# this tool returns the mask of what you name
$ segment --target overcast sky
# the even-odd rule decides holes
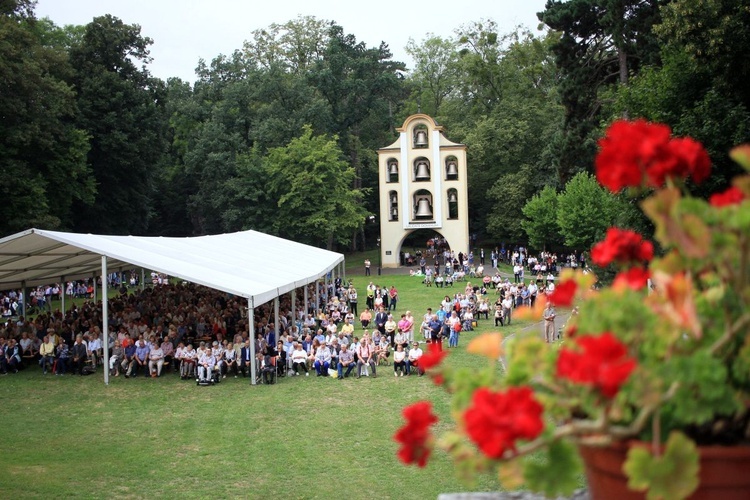
[[[353,0],[75,0],[37,0],[36,17],[48,17],[58,25],[88,23],[96,16],[111,14],[130,24],[140,24],[142,34],[153,39],[151,73],[163,79],[174,76],[193,82],[199,57],[209,61],[219,54],[230,54],[241,47],[254,30],[267,27],[273,23],[282,24],[301,15],[334,21],[369,47],[378,46],[382,40],[388,44],[395,59],[412,64],[404,49],[410,37],[420,42],[429,32],[448,38],[460,26],[484,19],[492,19],[498,24],[501,34],[509,32],[518,24],[537,32],[538,23],[535,13],[544,9],[545,0],[441,0],[421,1],[365,2]]]

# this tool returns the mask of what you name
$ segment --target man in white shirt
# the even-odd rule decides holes
[[[93,368],[96,368],[97,363],[101,358],[101,351],[103,347],[98,333],[98,327],[95,327],[91,338],[88,343],[87,348],[89,359],[91,359]]]
[[[511,310],[513,303],[513,301],[510,294],[506,294],[504,299],[502,301],[502,307],[503,321],[506,326],[510,325],[511,319]]]
[[[423,351],[419,347],[419,343],[415,341],[412,345],[412,347],[409,351],[407,361],[407,374],[411,374],[411,368],[416,367],[420,376],[425,372],[419,367],[419,360],[423,354]]]

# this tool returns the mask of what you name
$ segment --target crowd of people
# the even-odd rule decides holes
[[[495,326],[511,325],[513,309],[522,305],[534,305],[537,296],[554,291],[554,274],[543,264],[556,257],[550,253],[527,259],[523,249],[510,255],[514,267],[514,279],[482,275],[476,285],[467,280],[462,293],[446,294],[443,300],[418,321],[409,310],[398,313],[399,295],[396,286],[383,286],[370,282],[361,293],[340,278],[327,283],[309,284],[308,295],[313,298],[305,311],[300,288],[293,307],[289,295],[281,296],[278,335],[270,303],[255,309],[254,339],[250,339],[246,302],[227,294],[192,284],[173,284],[157,274],[152,287],[141,289],[122,279],[119,297],[109,300],[109,333],[101,333],[102,302],[93,300],[93,283],[86,282],[40,287],[30,292],[38,304],[44,304],[32,321],[18,315],[24,296],[17,290],[0,295],[2,307],[13,311],[0,326],[0,373],[11,373],[38,363],[44,374],[87,374],[102,366],[114,376],[160,378],[167,370],[187,380],[214,381],[231,376],[250,376],[254,351],[257,377],[270,384],[279,376],[334,376],[341,380],[353,375],[377,377],[378,367],[392,363],[396,377],[418,372],[424,345],[436,343],[442,349],[444,339],[450,349],[458,346],[461,331],[472,331],[480,319],[493,320]],[[456,261],[473,261],[473,253],[456,255],[440,286],[463,285],[465,276],[456,277]],[[47,306],[69,292],[86,300],[63,311]],[[437,269],[440,255],[449,263],[453,254],[433,249]],[[109,358],[104,360],[104,341],[108,344]],[[526,283],[525,271],[537,274]],[[567,262],[579,262],[574,256]]]

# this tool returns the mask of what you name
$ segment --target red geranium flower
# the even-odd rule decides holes
[[[423,354],[419,359],[419,365],[422,369],[426,370],[435,366],[436,366],[442,362],[443,358],[447,355],[447,351],[441,351],[437,343],[430,343],[429,346],[428,352]]]
[[[577,283],[573,280],[569,279],[562,282],[556,286],[554,291],[551,295],[549,299],[552,303],[558,306],[567,306],[571,305],[578,287]]]
[[[644,185],[655,187],[661,187],[667,178],[683,178],[692,177],[694,182],[699,183],[706,179],[710,172],[710,158],[702,145],[691,138],[682,138],[670,139],[671,131],[667,125],[649,123],[643,120],[631,122],[621,120],[613,123],[599,142],[601,148],[595,163],[597,178],[601,184],[615,193],[625,187],[640,187]]]
[[[400,460],[406,464],[416,463],[420,468],[425,466],[431,452],[430,441],[432,436],[428,428],[439,420],[431,411],[431,403],[427,401],[421,401],[404,408],[402,414],[406,420],[406,424],[398,430],[394,436],[394,440],[402,445],[397,454]]]
[[[627,287],[638,291],[647,285],[650,274],[648,270],[641,267],[634,267],[625,272],[622,272],[617,274],[613,283],[613,288],[618,289]]]
[[[601,267],[605,267],[614,261],[624,263],[650,261],[653,257],[653,244],[648,241],[644,241],[641,235],[629,230],[624,230],[616,228],[609,228],[607,232],[605,240],[595,245],[592,249],[591,256],[594,263]]]
[[[515,450],[515,442],[519,439],[534,439],[542,432],[544,425],[541,418],[543,408],[541,404],[534,399],[532,390],[527,387],[511,388],[504,392],[493,392],[487,388],[483,387],[474,392],[471,406],[464,412],[464,422],[467,434],[486,456],[493,458],[500,458],[506,450]]]
[[[745,194],[739,189],[735,187],[731,187],[721,193],[716,193],[710,197],[709,202],[712,206],[718,207],[722,207],[739,204],[745,199]]]
[[[616,193],[625,187],[637,187],[642,185],[646,167],[656,158],[669,142],[671,131],[668,126],[660,124],[652,124],[642,120],[631,122],[620,120],[613,123],[608,129],[604,137],[599,141],[600,149],[595,162],[596,175],[599,183]]]
[[[580,349],[576,351],[566,348],[561,349],[557,362],[557,375],[577,383],[591,385],[599,389],[603,395],[610,398],[616,395],[620,387],[627,379],[636,366],[636,361],[627,356],[626,348],[611,332],[606,332],[598,336],[588,335],[576,337],[574,341]]]

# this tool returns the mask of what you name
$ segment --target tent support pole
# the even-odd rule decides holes
[[[315,283],[316,289],[315,288],[316,296],[316,302],[314,310],[314,317],[317,319],[320,306],[320,286],[319,279],[317,279]]]
[[[257,385],[256,372],[255,333],[254,314],[253,299],[248,299],[248,317],[249,337],[251,360],[250,359],[251,371],[251,385]]]
[[[298,317],[296,307],[296,288],[290,292],[292,319],[292,327],[296,326]],[[301,333],[298,330],[297,334]],[[294,331],[293,327],[291,331]]]
[[[28,319],[26,314],[27,308],[27,301],[28,299],[26,282],[22,280],[22,286],[21,290],[22,296],[22,314],[24,317],[24,319]]]
[[[140,282],[141,286],[141,290],[142,292],[145,288],[145,271],[142,267],[141,270],[141,280]]]
[[[309,313],[308,294],[309,284],[304,285],[303,296],[304,312],[303,325],[306,318],[306,317]]]
[[[93,281],[93,299],[94,303],[96,303],[97,297],[97,278],[96,273],[93,273],[92,279]]]
[[[342,281],[343,285],[346,286],[346,276],[345,261],[342,261],[340,265],[341,265],[341,269]]]
[[[109,336],[108,313],[107,272],[107,257],[102,255],[101,265],[102,283],[102,324],[103,361],[104,381],[105,385],[109,385]]]
[[[277,342],[281,339],[281,334],[279,330],[280,325],[279,314],[279,296],[277,295],[274,299],[274,323],[275,341]],[[277,346],[273,346],[269,346],[273,349]]]

